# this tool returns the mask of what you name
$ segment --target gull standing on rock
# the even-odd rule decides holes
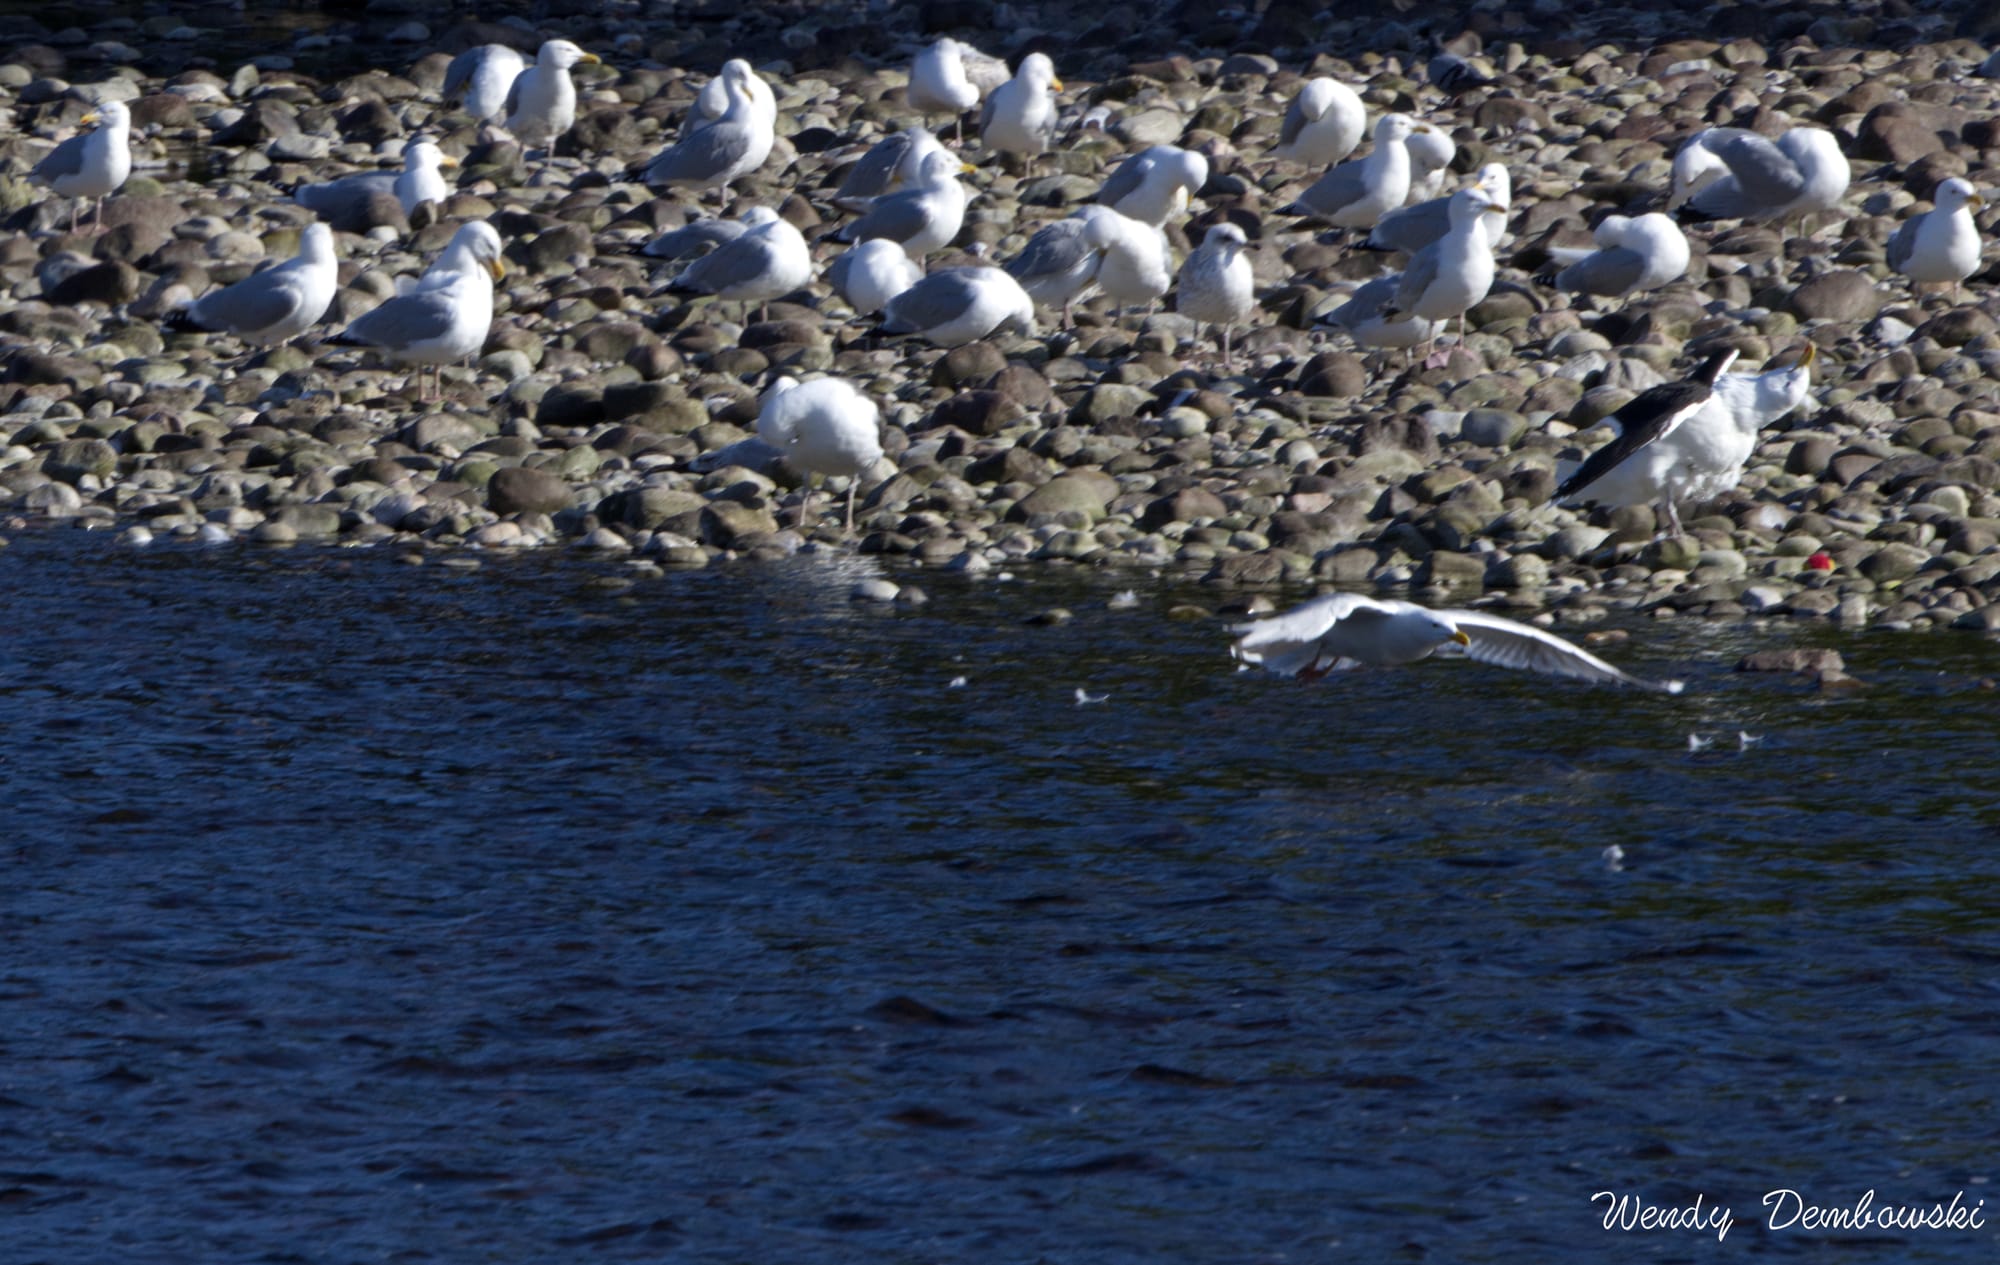
[[[878,238],[858,243],[831,261],[825,271],[825,279],[849,304],[858,317],[878,313],[894,298],[921,280],[925,270],[915,261],[911,260],[901,246],[891,240]]]
[[[958,175],[973,169],[942,147],[924,157],[917,186],[872,201],[865,215],[839,232],[838,241],[863,241],[882,238],[897,242],[911,258],[921,261],[924,256],[951,243],[961,231],[968,198]]]
[[[1385,214],[1404,205],[1410,187],[1411,161],[1407,140],[1413,135],[1435,130],[1402,114],[1389,114],[1378,120],[1374,130],[1374,147],[1365,159],[1348,161],[1329,170],[1281,213],[1324,219],[1339,227],[1371,229]]]
[[[725,62],[718,73],[702,87],[683,119],[679,135],[684,137],[720,119],[728,112],[730,100],[728,85],[732,80],[751,101],[753,116],[761,121],[763,128],[774,131],[777,114],[775,97],[769,85],[745,59],[734,58]],[[759,159],[759,166],[768,154],[768,148]]]
[[[1101,235],[1106,243],[1095,279],[1099,289],[1115,304],[1114,319],[1122,316],[1126,306],[1143,304],[1150,310],[1173,285],[1174,271],[1164,232],[1158,227],[1121,214],[1109,208],[1091,204],[1079,209],[1078,214],[1100,222],[1108,232]]]
[[[461,226],[438,264],[411,290],[388,299],[350,324],[332,343],[376,347],[393,361],[416,364],[420,400],[436,400],[441,394],[441,366],[474,356],[482,349],[492,326],[494,281],[505,277],[499,234],[482,221]],[[433,391],[427,395],[423,389],[423,366],[433,368]]]
[[[774,144],[771,123],[766,120],[739,76],[726,73],[719,76],[729,103],[722,117],[692,132],[654,158],[641,173],[644,183],[684,188],[694,191],[725,190],[728,184],[761,166]]]
[[[442,94],[446,102],[463,93],[463,110],[474,122],[479,123],[504,116],[513,83],[529,64],[521,53],[506,45],[488,44],[475,47],[453,58],[447,68]]]
[[[1655,289],[1679,279],[1686,273],[1690,260],[1690,247],[1681,229],[1665,214],[1654,212],[1636,217],[1609,215],[1594,229],[1595,250],[1558,247],[1550,248],[1551,264],[1537,279],[1562,291],[1623,298]]]
[[[1093,200],[1128,217],[1161,228],[1170,219],[1187,211],[1189,199],[1207,183],[1210,165],[1202,154],[1171,145],[1155,145],[1122,160],[1105,181]]]
[[[1034,333],[1033,302],[1012,276],[998,268],[973,266],[948,268],[929,275],[891,301],[884,309],[882,331],[891,335],[910,334],[942,347],[954,347],[986,337],[1004,328],[1030,335]]]
[[[1309,80],[1291,100],[1281,126],[1278,143],[1270,150],[1273,157],[1307,166],[1326,167],[1345,159],[1356,148],[1366,128],[1366,107],[1350,88],[1330,78],[1319,77]]]
[[[1064,89],[1048,56],[1036,51],[1023,59],[1014,77],[994,90],[988,98],[981,119],[981,140],[988,150],[1021,155],[1031,160],[1048,148],[1059,114],[1053,93]]]
[[[338,285],[338,267],[332,230],[326,224],[312,223],[301,231],[298,253],[293,259],[253,274],[167,314],[164,324],[176,332],[204,331],[230,333],[249,345],[267,346],[290,341],[318,322],[330,305]]]
[[[953,117],[956,139],[962,141],[962,115],[980,102],[980,90],[969,78],[963,53],[966,47],[950,37],[941,37],[916,55],[911,67],[906,95],[910,107],[924,116],[945,112]]]
[[[576,91],[569,70],[577,64],[598,64],[601,59],[566,40],[559,39],[543,42],[534,64],[515,78],[508,96],[506,126],[525,145],[541,147],[551,152],[556,141],[572,127],[576,111]]]
[[[1969,181],[1956,176],[1942,181],[1933,194],[1934,209],[1905,221],[1887,241],[1887,263],[1917,286],[1935,283],[1949,283],[1955,300],[1959,284],[1978,270],[1981,260],[1981,239],[1971,211],[1983,206],[1983,200]]]
[[[1807,341],[1793,364],[1756,374],[1719,373],[1706,400],[1676,426],[1667,427],[1649,442],[1637,444],[1581,487],[1581,494],[1572,488],[1572,498],[1604,506],[1659,505],[1673,535],[1681,534],[1677,504],[1710,500],[1736,487],[1764,429],[1807,401],[1816,347]],[[1626,429],[1621,410],[1596,425],[1610,425],[1616,441]],[[1564,472],[1564,488],[1580,475],[1582,467]]]
[[[762,315],[768,317],[768,303],[810,283],[813,273],[811,250],[798,230],[769,208],[756,207],[742,217],[747,230],[733,240],[691,263],[670,285],[669,290],[711,294],[722,300],[762,305]]]
[[[1365,248],[1414,254],[1443,236],[1449,230],[1449,195],[1426,200],[1389,213],[1377,223],[1364,244]],[[1485,194],[1492,205],[1484,214],[1489,247],[1497,247],[1507,235],[1507,214],[1511,207],[1511,180],[1505,165],[1489,162],[1480,169],[1475,187]]]
[[[379,194],[393,195],[407,218],[426,202],[441,206],[451,192],[441,169],[458,167],[457,160],[446,155],[429,139],[417,138],[405,144],[402,172],[364,172],[321,183],[302,185],[293,190],[293,200],[335,227],[363,234],[373,225],[368,222],[369,202]]]
[[[876,198],[900,192],[919,180],[923,163],[932,152],[946,152],[941,142],[923,126],[913,126],[885,138],[869,149],[848,171],[831,201],[846,210],[863,211]]]
[[[1035,302],[1045,307],[1060,308],[1065,329],[1072,324],[1072,305],[1095,281],[1106,251],[1116,242],[1118,230],[1109,217],[1113,213],[1085,214],[1081,211],[1071,217],[1044,225],[1005,267]]]
[[[1451,224],[1445,236],[1416,254],[1398,282],[1396,294],[1383,316],[1391,320],[1407,315],[1430,321],[1447,321],[1455,314],[1460,319],[1460,346],[1465,344],[1467,311],[1485,298],[1495,277],[1495,260],[1485,237],[1483,213],[1491,206],[1486,194],[1475,187],[1454,194],[1449,205]],[[1445,359],[1433,351],[1425,361],[1434,368]]]
[[[113,101],[100,106],[80,119],[82,124],[98,123],[95,129],[66,139],[32,168],[31,178],[64,198],[93,199],[92,232],[100,230],[102,201],[122,186],[131,171],[130,114],[125,104]],[[75,232],[78,211],[73,202],[70,210],[69,231]]]
[[[1225,371],[1233,370],[1230,335],[1232,326],[1245,320],[1255,306],[1253,269],[1246,253],[1247,239],[1241,228],[1227,222],[1210,226],[1201,245],[1189,254],[1180,272],[1176,309],[1200,324],[1220,326],[1222,362]]]
[[[1838,208],[1852,178],[1850,168],[1833,133],[1817,128],[1793,128],[1775,143],[1754,132],[1732,128],[1709,128],[1688,139],[1674,159],[1667,211],[1680,210],[1682,219],[1788,220]]]
[[[1332,673],[1364,667],[1388,667],[1415,663],[1443,650],[1485,664],[1603,684],[1629,686],[1675,694],[1684,688],[1679,681],[1654,682],[1634,677],[1565,640],[1537,628],[1483,612],[1464,610],[1433,610],[1402,600],[1378,600],[1352,593],[1334,593],[1267,619],[1230,627],[1240,635],[1231,648],[1238,661],[1310,682]]]
[[[1709,403],[1718,379],[1738,355],[1732,348],[1712,353],[1698,371],[1689,378],[1648,388],[1604,420],[1614,435],[1557,486],[1554,498],[1558,503],[1597,501],[1593,485],[1637,462],[1625,479],[1643,485],[1644,499],[1661,502],[1672,535],[1682,534],[1676,506],[1676,449],[1662,447]],[[1630,487],[1614,489],[1619,494],[1629,493]]]
[[[879,411],[874,402],[842,378],[824,377],[801,383],[788,376],[776,379],[761,397],[757,428],[758,437],[781,451],[786,460],[809,476],[848,477],[845,529],[852,533],[854,502],[860,481],[884,456],[880,440]],[[798,523],[803,527],[810,490],[802,490]]]

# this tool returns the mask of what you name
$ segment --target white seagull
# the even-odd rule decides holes
[[[1731,128],[1708,128],[1688,139],[1674,159],[1667,210],[1681,210],[1683,218],[1755,221],[1791,219],[1838,208],[1852,178],[1849,165],[1833,133],[1817,128],[1793,128],[1774,143],[1756,132]]]
[[[1956,176],[1942,181],[1933,194],[1934,209],[1905,221],[1887,242],[1887,260],[1891,267],[1911,280],[1912,284],[1950,283],[1955,298],[1958,285],[1978,270],[1981,260],[1981,239],[1971,211],[1983,206],[1983,200],[1969,181]]]
[[[1156,227],[1163,227],[1169,219],[1186,212],[1190,198],[1208,182],[1209,164],[1202,154],[1171,145],[1155,145],[1124,159],[1109,175],[1093,200],[1098,204],[1107,206],[1128,217]]]
[[[839,232],[839,241],[863,241],[882,238],[897,242],[911,258],[921,260],[924,256],[949,244],[960,233],[968,199],[966,189],[957,177],[972,168],[941,147],[925,156],[916,186],[872,201],[865,215]]]
[[[493,282],[505,276],[500,237],[489,225],[476,221],[461,226],[441,260],[413,290],[390,298],[352,322],[333,343],[376,347],[393,361],[417,364],[420,399],[436,399],[441,392],[441,365],[472,357],[481,350],[490,331],[493,311]],[[423,392],[423,366],[433,368],[433,392],[427,395]]]
[[[925,116],[942,113],[952,115],[957,137],[962,140],[962,115],[979,103],[981,91],[968,74],[966,54],[975,50],[949,37],[941,37],[917,54],[911,66],[906,94],[910,108]]]
[[[1233,370],[1230,328],[1246,319],[1255,307],[1253,270],[1247,254],[1247,239],[1241,228],[1228,222],[1210,226],[1201,245],[1189,254],[1180,272],[1175,309],[1200,324],[1220,326],[1222,362],[1225,371]]]
[[[1108,231],[1099,238],[1106,243],[1095,277],[1096,285],[1115,304],[1115,316],[1122,316],[1126,306],[1144,304],[1149,310],[1172,288],[1174,271],[1165,234],[1159,227],[1127,217],[1107,207],[1090,204],[1078,209],[1077,214],[1100,223]]]
[[[1683,688],[1680,681],[1655,682],[1634,677],[1565,640],[1531,626],[1478,611],[1429,609],[1406,601],[1374,599],[1351,593],[1334,593],[1273,617],[1230,628],[1239,635],[1231,650],[1239,661],[1311,682],[1332,673],[1370,666],[1398,666],[1419,661],[1441,651],[1458,654],[1480,663],[1598,683],[1677,693]]]
[[[1373,133],[1375,145],[1366,159],[1350,160],[1330,169],[1281,212],[1324,219],[1340,227],[1371,229],[1385,214],[1404,205],[1410,188],[1412,159],[1406,142],[1413,135],[1434,131],[1426,124],[1421,124],[1402,114],[1389,114],[1378,120]]]
[[[743,76],[726,69],[719,77],[729,105],[719,118],[690,132],[653,159],[642,171],[644,183],[689,189],[693,191],[725,190],[728,184],[762,165],[774,144],[772,119],[767,117],[751,93]]]
[[[741,217],[746,227],[742,234],[689,264],[669,286],[670,290],[711,294],[722,300],[761,305],[768,316],[768,302],[796,290],[812,281],[813,265],[810,248],[798,230],[771,209],[757,206]]]
[[[1033,302],[1012,276],[997,267],[949,267],[931,274],[889,302],[883,312],[882,332],[893,335],[911,334],[939,346],[954,347],[986,337],[1004,328],[1031,335],[1034,331]]]
[[[888,136],[873,146],[848,170],[832,199],[836,206],[861,212],[876,198],[900,192],[919,180],[924,162],[932,152],[945,152],[942,143],[924,127],[914,126]]]
[[[1047,149],[1060,114],[1053,95],[1064,87],[1047,55],[1036,51],[1023,58],[1015,75],[988,95],[981,117],[981,141],[987,149],[1003,153],[1015,153],[1031,158]]]
[[[506,103],[506,127],[526,145],[538,145],[547,150],[574,124],[577,95],[569,71],[576,64],[598,64],[600,59],[567,40],[555,39],[541,44],[535,62],[513,80]]]
[[[922,266],[910,258],[900,245],[888,239],[878,238],[856,244],[831,261],[825,269],[825,280],[846,300],[857,316],[871,315],[880,311],[894,298],[917,283],[924,274]]]
[[[1364,244],[1369,249],[1413,254],[1442,237],[1450,227],[1449,209],[1450,195],[1430,199],[1390,212],[1377,223]],[[1489,246],[1496,248],[1506,239],[1508,212],[1511,208],[1511,179],[1505,165],[1495,162],[1482,165],[1474,186],[1486,195],[1491,205],[1484,215]]]
[[[302,230],[297,257],[251,275],[168,314],[164,324],[178,332],[200,331],[227,332],[252,345],[273,345],[291,340],[319,321],[331,303],[338,284],[338,268],[332,231],[326,224],[314,223]]]
[[[475,46],[453,58],[448,65],[442,91],[443,98],[448,101],[463,94],[463,110],[477,123],[504,116],[508,98],[515,80],[529,64],[526,58],[513,48],[498,43]]]
[[[1495,260],[1486,239],[1483,214],[1491,205],[1485,194],[1475,187],[1454,194],[1449,205],[1451,225],[1446,235],[1417,253],[1401,277],[1394,298],[1383,314],[1391,320],[1406,315],[1429,321],[1445,321],[1455,314],[1460,319],[1460,343],[1465,343],[1467,310],[1484,300],[1495,277]]]
[[[1306,82],[1290,102],[1281,126],[1278,143],[1271,150],[1272,157],[1308,166],[1328,166],[1346,158],[1357,146],[1365,130],[1366,109],[1359,97],[1350,88],[1330,78],[1317,77]]]
[[[1061,309],[1063,326],[1072,324],[1072,304],[1095,283],[1104,255],[1117,240],[1118,230],[1106,213],[1086,214],[1080,211],[1070,217],[1052,222],[1038,230],[1015,258],[1004,266],[1038,305]]]
[[[109,102],[82,116],[81,124],[98,123],[96,129],[70,137],[59,144],[31,170],[31,178],[64,198],[93,199],[93,230],[101,228],[102,201],[122,186],[131,171],[130,114],[123,102]],[[77,207],[72,203],[69,225],[70,232],[76,229]]]
[[[845,380],[831,377],[817,378],[802,384],[789,377],[780,377],[767,389],[760,402],[757,435],[783,453],[785,458],[809,476],[848,477],[845,529],[852,533],[854,500],[861,478],[884,456],[879,435],[879,411],[875,403]],[[809,488],[799,505],[800,524],[804,520]]]
[[[407,218],[427,201],[441,206],[451,191],[441,169],[458,167],[458,161],[443,153],[431,140],[420,138],[405,144],[402,172],[364,172],[321,183],[297,186],[292,199],[330,224],[347,231],[366,232],[372,225],[365,222],[368,202],[379,193],[393,195]]]
[[[1656,289],[1679,279],[1688,271],[1691,250],[1682,229],[1666,214],[1654,212],[1635,217],[1608,215],[1594,229],[1595,249],[1555,247],[1550,249],[1551,263],[1537,279],[1562,291],[1620,298]]]

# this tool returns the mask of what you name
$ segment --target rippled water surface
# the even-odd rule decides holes
[[[639,581],[571,554],[412,568],[383,551],[134,552],[82,532],[20,535],[0,555],[0,790],[9,820],[0,961],[0,1256],[9,1261],[1566,1261],[1714,1259],[1712,1234],[1605,1232],[1589,1197],[1604,1188],[1734,1206],[1726,1253],[1825,1260],[1824,1237],[1755,1224],[1764,1191],[1793,1186],[1820,1200],[1980,1198],[1993,1168],[2000,950],[1994,910],[1996,647],[1961,635],[1852,636],[1837,643],[1868,688],[1835,698],[1730,665],[1801,631],[1641,621],[1608,658],[1690,682],[1678,700],[1579,687],[1453,663],[1308,686],[1232,670],[1219,622],[1167,615],[1220,594],[1141,579],[1136,610],[1105,606],[1133,577],[1030,571],[1011,583],[920,576],[932,602],[915,612],[850,604],[859,561],[804,560]],[[1871,1237],[1864,1259],[1992,1260],[1993,1229]],[[1077,613],[1056,627],[1023,622],[1054,605]]]

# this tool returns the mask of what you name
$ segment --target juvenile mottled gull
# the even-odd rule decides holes
[[[1228,222],[1210,226],[1201,245],[1189,254],[1180,272],[1175,309],[1200,324],[1220,326],[1223,369],[1234,369],[1231,353],[1231,328],[1247,318],[1255,306],[1253,269],[1246,253],[1247,239],[1241,228]]]
[[[933,152],[945,152],[942,144],[925,127],[913,126],[885,138],[869,149],[848,171],[832,199],[836,205],[849,210],[862,211],[876,198],[900,192],[919,180],[923,162]]]
[[[1202,154],[1170,145],[1156,145],[1126,158],[1110,173],[1094,200],[1128,217],[1158,227],[1187,210],[1189,199],[1207,182],[1210,166]]]
[[[861,241],[884,238],[898,243],[915,260],[950,243],[961,232],[968,196],[957,176],[970,168],[942,147],[924,157],[916,186],[875,200],[863,216],[840,232],[839,241]]]
[[[457,160],[445,155],[428,139],[414,139],[405,146],[402,172],[365,172],[322,183],[302,185],[293,190],[293,200],[342,231],[365,232],[374,225],[368,218],[370,201],[382,193],[394,196],[407,217],[426,201],[441,205],[451,191],[440,170],[459,166]]]
[[[1352,593],[1335,593],[1306,603],[1280,615],[1230,628],[1239,635],[1231,650],[1239,661],[1307,681],[1358,668],[1398,666],[1417,662],[1441,651],[1485,664],[1591,682],[1678,693],[1683,689],[1680,681],[1653,682],[1634,677],[1561,638],[1531,626],[1482,612],[1466,610],[1434,610],[1399,600],[1379,600]]]
[[[1072,319],[1071,305],[1095,282],[1105,252],[1114,244],[1118,231],[1106,213],[1092,215],[1080,214],[1045,225],[1032,236],[1019,255],[1004,266],[1038,305],[1061,309],[1063,326],[1070,326]]]
[[[1278,142],[1271,151],[1273,157],[1309,166],[1328,166],[1346,158],[1357,146],[1365,130],[1366,110],[1360,98],[1348,87],[1330,78],[1319,77],[1309,80],[1292,99],[1281,126]]]
[[[411,291],[389,299],[351,323],[333,343],[376,347],[393,361],[417,364],[420,399],[435,399],[441,392],[441,365],[475,356],[482,348],[490,330],[493,311],[493,282],[504,276],[499,235],[482,221],[461,226],[446,253],[448,259],[469,259],[475,266],[437,266]],[[423,367],[427,365],[434,369],[434,390],[427,396],[423,390]]]
[[[1371,228],[1388,212],[1403,206],[1409,190],[1411,163],[1406,141],[1414,134],[1432,130],[1402,114],[1388,114],[1378,121],[1374,130],[1374,146],[1367,158],[1340,163],[1308,188],[1283,213],[1316,217],[1341,227]]]
[[[1541,274],[1546,283],[1564,291],[1618,297],[1645,292],[1668,284],[1684,275],[1690,263],[1690,248],[1685,236],[1669,216],[1655,212],[1636,217],[1610,215],[1600,222],[1594,232],[1595,250],[1552,247],[1550,269]]]
[[[442,94],[447,101],[463,93],[463,109],[476,123],[504,116],[508,98],[515,80],[529,64],[522,54],[510,47],[498,44],[488,44],[475,47],[453,58],[447,68]]]
[[[929,275],[890,302],[884,310],[883,333],[910,334],[940,346],[953,347],[985,337],[1005,327],[1030,335],[1034,332],[1033,301],[1004,270],[987,267],[948,268]]]
[[[1683,218],[1703,219],[1782,220],[1837,208],[1847,189],[1852,173],[1833,133],[1817,128],[1795,128],[1774,142],[1754,132],[1731,128],[1710,128],[1691,137],[1674,158],[1668,210],[1682,209]]]
[[[569,72],[575,64],[597,64],[601,59],[566,40],[556,39],[541,44],[535,63],[515,78],[508,95],[506,126],[526,145],[550,148],[574,124],[577,97]]]
[[[1389,213],[1376,224],[1365,243],[1366,248],[1413,254],[1440,238],[1448,231],[1450,195],[1426,200]],[[1489,246],[1496,246],[1504,240],[1507,230],[1507,214],[1511,206],[1511,180],[1505,165],[1498,163],[1488,163],[1481,167],[1475,187],[1485,194],[1492,205],[1484,214]]]
[[[892,299],[918,282],[923,277],[923,269],[895,242],[885,239],[872,239],[853,246],[830,262],[825,271],[825,279],[849,304],[857,316],[871,315],[882,310]]]
[[[779,377],[762,396],[757,425],[758,436],[781,451],[786,459],[809,476],[848,477],[845,529],[852,533],[854,500],[861,478],[884,456],[880,440],[878,408],[873,401],[843,379],[827,377],[800,383],[789,377]],[[808,493],[802,495],[799,510],[800,525],[804,523]]]
[[[1059,113],[1052,93],[1064,89],[1047,55],[1036,51],[1023,58],[1014,77],[990,93],[981,115],[981,140],[987,149],[1033,157],[1044,151],[1051,141]]]
[[[738,78],[725,72],[721,77],[730,105],[721,118],[692,132],[656,157],[643,172],[644,182],[701,191],[724,188],[731,182],[757,168],[768,155],[772,146],[770,127]]]
[[[768,315],[768,302],[796,290],[812,281],[813,266],[810,249],[797,229],[768,208],[754,208],[743,217],[747,231],[711,253],[692,262],[671,285],[669,289],[709,294],[728,301],[762,305]]]
[[[82,117],[81,123],[99,123],[94,130],[70,137],[59,144],[31,170],[31,178],[64,198],[93,199],[93,228],[100,227],[102,201],[122,186],[131,171],[130,114],[125,104],[110,101]],[[77,208],[72,202],[69,224],[71,232],[76,228]]]
[[[1971,211],[1984,205],[1971,182],[1955,176],[1939,183],[1933,197],[1934,209],[1905,221],[1887,242],[1887,260],[1891,267],[1917,284],[1950,283],[1955,295],[1958,285],[1977,271],[1981,260],[1981,239]]]
[[[1465,335],[1465,313],[1485,298],[1495,277],[1494,257],[1486,239],[1482,213],[1491,206],[1485,194],[1475,187],[1454,193],[1449,206],[1451,225],[1446,235],[1413,256],[1398,285],[1394,299],[1384,315],[1393,318],[1406,315],[1429,321],[1444,321],[1456,314],[1460,319],[1461,345]]]
[[[228,333],[251,345],[273,345],[291,340],[319,321],[330,304],[338,285],[338,268],[332,231],[326,224],[314,223],[302,230],[297,257],[251,275],[168,314],[164,323],[175,332],[203,331]]]
[[[1735,487],[1760,438],[1760,432],[1806,402],[1816,348],[1808,341],[1793,364],[1758,374],[1720,373],[1706,398],[1677,424],[1660,429],[1650,441],[1633,444],[1620,458],[1600,461],[1600,473],[1569,492],[1570,500],[1607,506],[1660,505],[1671,534],[1681,533],[1677,504],[1712,499]],[[1612,429],[1615,444],[1625,431],[1624,409],[1597,424]],[[1567,470],[1559,463],[1564,488],[1571,487],[1587,462]]]
[[[1634,460],[1643,463],[1628,475],[1652,474],[1649,499],[1662,501],[1672,534],[1680,534],[1680,525],[1672,491],[1672,461],[1654,462],[1653,457],[1670,457],[1674,450],[1659,448],[1709,403],[1717,380],[1738,355],[1732,348],[1716,352],[1689,378],[1648,388],[1604,420],[1614,438],[1598,448],[1557,486],[1555,498],[1559,503],[1596,500],[1592,486]]]

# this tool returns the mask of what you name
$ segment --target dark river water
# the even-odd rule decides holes
[[[7,820],[0,996],[0,1261],[21,1262],[1522,1262],[1995,1259],[1995,1231],[1768,1229],[1760,1200],[1783,1187],[1822,1207],[1983,1199],[1995,1170],[2000,1011],[1995,710],[2000,647],[1964,635],[1853,635],[1836,642],[1867,688],[1830,698],[1793,679],[1731,672],[1742,652],[1833,633],[1645,621],[1608,658],[1689,683],[1680,699],[1601,690],[1449,662],[1306,685],[1233,669],[1221,623],[1166,614],[1221,596],[1190,584],[1039,569],[1010,582],[920,576],[932,602],[914,611],[849,603],[863,561],[819,559],[644,579],[570,553],[413,568],[386,551],[132,551],[96,534],[22,533],[0,555],[0,794]],[[1605,1230],[1600,1190],[1735,1214],[1733,1230]],[[1023,621],[1055,605],[1077,616],[1053,627]]]

